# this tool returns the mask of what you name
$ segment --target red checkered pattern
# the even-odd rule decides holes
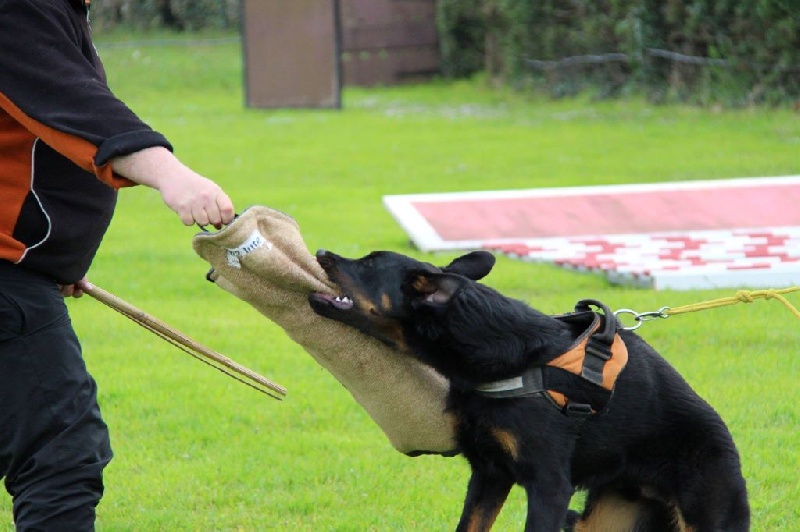
[[[800,284],[800,227],[693,231],[678,233],[611,235],[596,237],[554,238],[526,239],[515,243],[489,244],[483,246],[488,250],[529,261],[551,262],[560,266],[577,270],[605,273],[612,282],[663,289],[684,289],[747,286],[752,287],[774,287]]]

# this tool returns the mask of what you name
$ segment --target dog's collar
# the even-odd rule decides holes
[[[496,398],[518,397],[545,392],[541,366],[527,369],[522,375],[515,377],[478,385],[475,390],[482,394]]]
[[[568,350],[544,365],[527,369],[522,375],[479,385],[474,389],[478,394],[492,398],[506,398],[540,396],[548,398],[566,413],[583,417],[604,409],[611,397],[616,380],[627,362],[627,350],[624,343],[617,333],[617,320],[606,306],[595,300],[583,300],[576,305],[575,312],[553,317],[566,322],[591,320],[588,327],[573,343]],[[603,314],[591,311],[591,305],[600,308]],[[590,391],[585,390],[588,383]],[[583,388],[579,393],[576,388]]]

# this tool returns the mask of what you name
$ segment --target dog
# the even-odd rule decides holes
[[[723,420],[655,350],[633,332],[621,329],[614,315],[600,301],[580,301],[574,312],[552,317],[477,282],[493,269],[495,257],[486,251],[473,251],[440,268],[397,253],[380,250],[354,260],[323,250],[316,252],[317,262],[342,291],[340,297],[311,293],[308,302],[317,314],[349,325],[433,367],[451,382],[446,406],[457,420],[455,430],[459,449],[472,468],[458,530],[490,530],[513,485],[521,485],[527,493],[526,531],[737,531],[749,530],[750,510],[738,452]],[[568,508],[575,490],[586,490],[586,502],[581,514]]]

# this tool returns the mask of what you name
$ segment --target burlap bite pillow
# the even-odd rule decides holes
[[[443,411],[449,382],[432,369],[354,329],[314,314],[308,303],[309,292],[321,292],[337,295],[337,290],[305,246],[296,221],[284,213],[262,206],[249,207],[228,226],[217,232],[197,234],[193,239],[193,249],[213,267],[210,277],[221,288],[251,305],[269,319],[283,328],[292,340],[299,344],[343,385],[381,428],[397,451],[414,456],[422,453],[455,454],[453,419]]]

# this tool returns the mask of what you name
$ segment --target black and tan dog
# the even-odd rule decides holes
[[[316,258],[327,274],[344,292],[340,297],[311,293],[310,304],[318,314],[351,325],[429,364],[452,382],[447,405],[457,420],[456,440],[473,469],[458,530],[489,530],[514,483],[526,489],[528,504],[526,531],[581,530],[694,531],[744,531],[749,529],[749,507],[737,449],[722,419],[659,354],[634,333],[618,329],[616,318],[599,301],[580,301],[573,313],[550,317],[477,282],[493,268],[495,258],[487,252],[470,252],[442,269],[393,252],[375,252],[359,259],[348,259],[320,250]],[[571,498],[579,488],[588,491],[583,515],[567,511]]]

